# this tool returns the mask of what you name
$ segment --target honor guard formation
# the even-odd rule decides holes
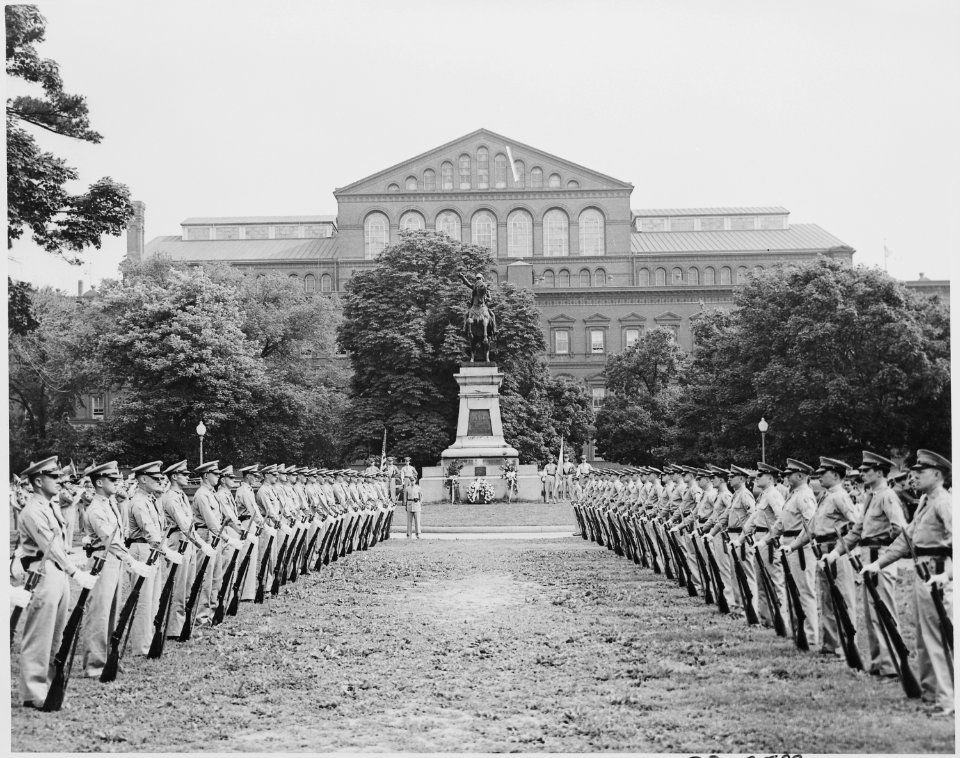
[[[199,628],[223,623],[227,616],[236,616],[242,602],[260,603],[279,594],[282,587],[353,552],[370,548],[389,537],[395,502],[393,478],[376,468],[362,472],[275,465],[236,468],[209,461],[190,471],[186,460],[165,467],[159,460],[134,467],[125,481],[116,462],[92,466],[80,474],[73,465],[61,468],[55,456],[30,465],[15,483],[13,495],[18,538],[11,565],[11,646],[22,617],[19,687],[24,706],[51,712],[61,708],[78,649],[82,674],[108,683],[118,677],[120,657],[161,658],[168,643],[187,643]],[[83,531],[83,555],[71,551],[78,520]],[[71,604],[72,585],[79,587],[79,596]]]
[[[791,636],[798,649],[843,658],[848,666],[881,677],[898,678],[907,697],[920,698],[948,715],[954,711],[952,597],[951,461],[934,452],[919,449],[911,472],[893,473],[893,461],[865,450],[857,470],[840,460],[821,456],[818,468],[790,458],[782,470],[762,462],[756,468],[708,466],[625,467],[588,472],[581,496],[573,504],[581,535],[672,581],[722,612],[744,618],[747,624],[771,628],[781,637]],[[894,592],[897,577],[895,562],[909,558],[915,569],[912,591],[917,656],[913,661],[902,636]],[[859,578],[863,605],[864,657],[857,642],[858,622],[855,584]],[[922,494],[915,508],[905,479]]]

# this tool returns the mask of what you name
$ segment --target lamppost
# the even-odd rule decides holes
[[[765,463],[765,434],[769,428],[768,424],[762,416],[762,418],[758,425],[758,428],[761,434],[762,456],[762,462]]]
[[[196,433],[198,434],[200,441],[200,465],[204,464],[203,463],[203,439],[207,431],[205,426],[202,419],[196,428]]]

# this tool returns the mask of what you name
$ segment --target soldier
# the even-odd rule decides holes
[[[710,481],[716,492],[713,502],[713,506],[701,528],[708,538],[705,547],[713,554],[724,590],[724,596],[731,613],[737,613],[742,604],[733,571],[732,560],[727,552],[727,546],[720,534],[721,530],[727,526],[728,514],[734,498],[728,486],[728,480],[733,472],[711,464],[707,467],[711,473]]]
[[[581,455],[580,463],[577,465],[574,476],[574,498],[579,501],[583,496],[583,486],[587,479],[593,468],[587,461],[586,455]]]
[[[104,552],[104,564],[90,593],[84,621],[82,642],[84,675],[99,678],[106,662],[110,637],[115,627],[121,603],[120,588],[122,565],[135,576],[147,578],[154,569],[133,557],[125,546],[121,513],[110,497],[115,491],[120,475],[116,461],[92,467],[89,473],[95,494],[86,511],[86,518],[89,534],[85,539],[85,549],[90,557]]]
[[[259,555],[262,538],[257,535],[258,529],[262,530],[266,526],[265,517],[257,503],[255,490],[259,481],[259,467],[256,463],[239,469],[242,480],[237,489],[235,497],[237,504],[238,515],[241,525],[248,530],[248,540],[253,546],[245,577],[241,589],[240,598],[241,602],[254,600],[256,591],[259,566]]]
[[[862,512],[851,529],[823,559],[825,564],[832,565],[841,556],[858,546],[868,551],[868,564],[878,560],[880,550],[893,542],[906,525],[902,504],[887,484],[886,478],[893,465],[892,461],[869,451],[863,451],[860,470],[868,488]],[[872,602],[868,588],[864,584],[862,591],[866,630],[870,654],[869,673],[885,677],[898,676],[896,665],[887,647],[881,640],[885,633]],[[896,581],[896,568],[891,566],[865,578],[864,582],[871,581],[899,628],[899,621],[894,592]]]
[[[399,496],[399,490],[401,483],[399,473],[399,469],[395,464],[395,458],[389,455],[386,460],[386,466],[384,471],[388,478],[390,497],[395,503]]]
[[[679,506],[672,519],[676,525],[670,530],[674,532],[680,532],[680,545],[686,558],[686,565],[689,569],[690,580],[698,592],[702,591],[702,584],[699,567],[696,558],[696,554],[690,535],[683,533],[688,529],[692,529],[692,525],[696,517],[696,509],[703,494],[703,490],[697,480],[703,476],[701,470],[691,467],[683,467],[683,481],[686,486],[682,493]]]
[[[553,460],[549,460],[545,466],[543,474],[544,492],[544,502],[557,502],[556,493],[557,464]]]
[[[750,593],[753,613],[757,611],[758,591],[753,556],[748,556],[741,537],[744,527],[755,512],[756,502],[748,484],[752,473],[743,468],[731,465],[729,472],[729,485],[733,490],[728,507],[718,515],[711,530],[718,562],[725,587],[730,587],[733,603],[728,600],[732,613],[742,608],[746,610],[747,601],[743,596],[736,576],[733,556],[728,554],[723,539],[725,533],[731,535],[737,540],[735,544],[731,539],[730,550],[740,550],[738,557]]]
[[[46,698],[53,669],[53,658],[59,646],[66,621],[70,602],[69,576],[83,588],[92,589],[96,583],[96,577],[75,567],[70,560],[65,542],[64,524],[53,501],[60,491],[59,470],[56,456],[29,465],[21,474],[32,490],[21,512],[18,526],[20,542],[12,569],[15,579],[23,577],[25,571],[34,571],[42,576],[23,612],[23,633],[21,644],[19,690],[25,708],[41,708]]]
[[[379,473],[379,469],[375,462],[373,458],[369,458],[367,467],[366,467],[363,472],[366,475],[374,476]]]
[[[234,548],[230,544],[222,549],[220,558],[221,568],[221,580],[229,583],[233,580],[225,575],[232,560],[235,553],[246,550],[246,544],[239,539],[243,532],[243,528],[240,522],[237,505],[232,490],[238,486],[232,464],[219,470],[220,478],[215,494],[220,504],[222,518],[224,522],[223,533],[234,539],[238,546]],[[239,567],[239,562],[242,558],[242,552],[234,563],[234,571]],[[214,594],[218,595],[221,588],[221,584],[214,584]]]
[[[421,490],[416,478],[411,479],[407,479],[406,488],[407,534],[407,538],[411,538],[411,531],[415,532],[417,540],[421,539],[421,503],[422,495]]]
[[[951,461],[934,452],[922,449],[917,451],[917,463],[911,468],[918,473],[918,484],[923,494],[914,518],[889,546],[882,549],[878,558],[864,567],[863,574],[874,574],[902,558],[914,556],[917,575],[914,579],[914,610],[917,639],[917,660],[923,697],[926,702],[936,703],[943,714],[954,714],[952,640],[946,637],[942,622],[949,621],[952,627],[952,502],[946,488],[952,469]],[[945,616],[942,621],[933,596],[935,592],[942,593],[942,606]]]
[[[208,543],[216,537],[221,541],[213,548],[214,552],[204,573],[196,607],[196,615],[195,622],[197,626],[212,624],[216,601],[216,595],[222,581],[222,570],[221,557],[226,547],[240,548],[241,542],[229,536],[224,527],[225,520],[215,491],[220,479],[219,461],[213,460],[199,466],[193,471],[201,477],[201,483],[193,497],[194,524],[199,537]]]
[[[815,497],[807,481],[814,468],[795,459],[788,459],[784,469],[791,490],[778,518],[770,528],[768,535],[755,543],[762,549],[769,543],[782,537],[792,542],[803,533],[803,521],[809,522],[817,508]],[[809,646],[813,648],[817,642],[818,622],[817,600],[814,591],[814,579],[816,564],[810,552],[801,543],[794,548],[787,544],[781,546],[782,553],[787,556],[788,565],[798,590],[800,603],[805,616],[804,629]]]
[[[65,525],[65,538],[68,551],[73,552],[74,537],[78,519],[79,504],[83,497],[85,491],[78,486],[79,480],[76,468],[71,464],[61,470],[62,487],[57,499]]]
[[[267,576],[272,575],[275,569],[275,562],[282,537],[278,532],[281,521],[281,504],[276,490],[278,479],[276,463],[262,468],[263,483],[256,493],[257,502],[263,512],[266,525],[264,531],[264,538],[260,543],[258,550],[258,560],[261,566],[266,563]],[[269,552],[266,550],[269,544]]]
[[[573,482],[576,468],[571,459],[569,453],[566,453],[561,473],[562,475],[562,492],[561,499],[566,500],[572,499],[573,493]]]
[[[803,517],[801,534],[787,547],[791,550],[796,550],[813,540],[822,553],[829,553],[837,544],[839,534],[846,534],[854,522],[855,517],[853,504],[842,483],[850,465],[836,459],[821,457],[819,471],[824,491],[812,519]],[[830,586],[824,571],[831,570],[834,581],[844,599],[851,622],[856,627],[856,608],[853,571],[848,559],[838,559],[827,564],[823,562],[819,565],[820,629],[821,654],[842,656],[843,652],[834,605],[831,599]]]

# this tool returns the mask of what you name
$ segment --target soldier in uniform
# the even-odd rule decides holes
[[[409,479],[405,479],[406,494],[407,526],[407,538],[411,538],[411,533],[415,532],[417,540],[421,539],[421,505],[422,493],[416,478]]]
[[[832,565],[841,556],[858,546],[868,552],[866,563],[872,563],[878,559],[880,550],[893,542],[906,525],[902,505],[894,492],[888,487],[886,478],[893,465],[892,461],[869,451],[863,451],[860,470],[867,486],[863,510],[851,529],[823,559],[825,564]],[[885,633],[873,605],[868,588],[864,584],[862,591],[866,631],[870,654],[869,673],[886,677],[897,677],[896,665],[882,639]],[[899,628],[898,612],[894,594],[896,579],[896,569],[891,565],[863,580],[871,581]]]
[[[259,573],[259,555],[262,538],[257,535],[257,530],[265,527],[265,519],[257,502],[255,489],[259,480],[259,467],[256,463],[239,469],[242,480],[237,489],[235,497],[237,504],[238,516],[242,527],[248,529],[248,540],[253,546],[240,594],[240,601],[254,601]]]
[[[544,501],[557,503],[556,492],[556,487],[557,465],[553,460],[549,460],[545,466],[543,475],[544,491]]]
[[[70,604],[69,576],[81,586],[92,590],[96,582],[96,577],[75,567],[70,561],[65,541],[65,526],[53,499],[60,493],[60,470],[55,456],[31,465],[20,474],[32,490],[21,512],[18,525],[19,543],[12,568],[14,579],[22,579],[28,570],[42,574],[23,613],[23,634],[21,644],[19,689],[24,707],[41,708],[45,700],[53,672],[53,658],[60,644]]]
[[[573,493],[573,481],[576,468],[572,462],[569,454],[566,454],[562,470],[562,487],[561,500],[568,500],[572,499]]]
[[[583,496],[583,486],[587,479],[593,468],[587,461],[586,455],[581,455],[581,462],[577,465],[574,476],[574,499],[579,501]]]
[[[728,507],[719,514],[711,530],[714,541],[715,551],[725,587],[729,587],[734,602],[728,601],[732,613],[746,606],[746,600],[742,595],[735,573],[734,560],[733,556],[728,554],[726,548],[739,551],[738,558],[750,592],[753,609],[756,613],[758,602],[758,591],[753,557],[747,555],[746,546],[742,544],[741,536],[745,525],[753,515],[756,507],[756,502],[748,484],[752,473],[743,468],[732,465],[729,471],[729,485],[733,490]],[[732,543],[728,546],[722,541],[725,533],[737,539],[736,546]]]
[[[216,488],[220,480],[219,461],[213,460],[199,466],[193,472],[200,475],[201,483],[193,497],[194,522],[199,537],[208,543],[216,537],[221,541],[214,547],[214,553],[204,574],[200,592],[197,601],[195,622],[197,626],[211,625],[216,605],[216,595],[222,581],[222,569],[221,556],[227,546],[239,549],[241,543],[226,532],[220,502],[216,495]]]
[[[952,640],[948,640],[949,648],[945,643],[939,615],[933,599],[931,584],[935,584],[942,593],[942,605],[952,625],[952,508],[951,497],[946,488],[953,466],[948,459],[932,451],[922,449],[917,451],[917,463],[911,468],[918,473],[918,484],[923,494],[914,518],[889,546],[882,549],[878,559],[864,566],[864,574],[874,574],[902,558],[915,556],[917,567],[913,590],[915,622],[917,633],[917,660],[924,701],[936,704],[944,714],[954,713],[954,695],[952,653]],[[930,584],[921,572],[931,577]]]
[[[802,534],[804,521],[809,522],[817,508],[816,499],[807,481],[809,476],[814,470],[811,466],[795,459],[787,459],[785,470],[790,487],[790,492],[778,518],[770,528],[769,534],[756,543],[762,550],[769,543],[782,537],[787,544],[781,544],[782,553],[786,555],[791,574],[797,586],[800,602],[805,615],[804,626],[805,635],[811,650],[817,645],[819,624],[816,596],[814,590],[814,580],[816,565],[810,550],[800,543],[795,548],[790,543]]]

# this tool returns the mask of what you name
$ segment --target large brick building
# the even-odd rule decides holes
[[[301,280],[307,292],[341,291],[354,272],[372,266],[381,249],[397,240],[401,229],[440,230],[461,241],[488,246],[498,262],[490,275],[496,282],[508,279],[533,288],[541,311],[551,370],[587,383],[598,405],[604,396],[602,372],[607,354],[624,349],[647,328],[660,325],[674,330],[681,345],[691,347],[690,318],[703,308],[731,305],[733,288],[753,271],[825,255],[850,264],[855,250],[815,224],[791,224],[788,211],[781,207],[632,210],[629,203],[633,185],[487,130],[481,129],[335,190],[337,215],[296,217],[187,218],[179,235],[156,237],[143,246],[144,207],[138,206],[129,241],[131,256],[161,254],[193,262],[222,261],[251,270],[279,270]]]

